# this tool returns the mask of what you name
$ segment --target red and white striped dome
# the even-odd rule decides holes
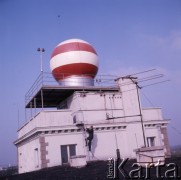
[[[92,46],[87,42],[79,39],[71,39],[63,42],[57,45],[52,54],[50,62],[50,67],[53,75],[55,79],[59,82],[60,82],[66,79],[71,79],[69,78],[77,76],[75,77],[89,78],[93,79],[97,73],[98,69],[98,57],[96,52]]]

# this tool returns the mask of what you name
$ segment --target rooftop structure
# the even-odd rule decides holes
[[[83,83],[85,82],[83,80],[81,86],[69,86],[64,84],[60,86],[61,85],[57,84],[53,78],[51,73],[43,72],[38,76],[38,77],[25,96],[25,107],[28,108],[41,108],[48,107],[46,108],[58,107],[59,104],[74,92],[77,91],[98,91],[102,92],[107,91],[117,91],[119,90],[118,85],[116,85],[114,81],[117,77],[118,76],[104,75],[98,75],[94,80],[94,82],[95,86],[86,86],[88,85]],[[66,82],[66,79],[64,79],[64,82]]]

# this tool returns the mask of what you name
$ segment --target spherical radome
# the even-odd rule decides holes
[[[65,83],[63,84],[72,85],[84,85],[81,83],[86,82],[93,82],[93,79],[96,75],[98,71],[98,57],[96,52],[94,48],[87,42],[80,39],[72,39],[64,41],[56,46],[52,54],[50,62],[50,66],[53,76],[61,85],[63,81]],[[93,83],[89,83],[86,85],[90,85]]]

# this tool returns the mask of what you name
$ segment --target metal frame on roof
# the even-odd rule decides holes
[[[98,91],[103,92],[108,91],[112,92],[113,91],[118,91],[119,89],[114,82],[115,76],[99,76],[95,78],[95,86],[80,86],[82,87],[74,86],[61,86],[55,81],[50,73],[48,73],[42,72],[38,77],[34,83],[25,96],[25,108],[52,108],[56,107],[63,101],[72,94],[76,91],[90,91],[94,92]]]

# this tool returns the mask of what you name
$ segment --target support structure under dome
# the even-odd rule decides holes
[[[94,86],[94,79],[90,77],[85,77],[81,76],[83,77],[77,76],[72,76],[65,79],[61,80],[59,80],[59,84],[62,86]]]

